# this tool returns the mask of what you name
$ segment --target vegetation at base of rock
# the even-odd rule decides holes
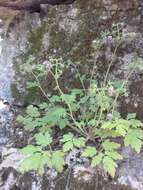
[[[82,88],[70,88],[70,85],[65,87],[61,86],[61,78],[63,77],[65,69],[76,69],[73,63],[69,61],[65,62],[61,59],[50,57],[48,61],[43,64],[30,64],[34,62],[33,59],[22,66],[23,72],[28,73],[33,76],[33,80],[28,81],[28,88],[39,88],[45,98],[43,102],[37,106],[29,105],[24,116],[18,116],[17,121],[23,124],[25,129],[34,133],[33,138],[33,145],[28,145],[21,150],[26,156],[20,167],[20,171],[36,170],[42,175],[45,167],[54,168],[59,172],[62,172],[64,168],[65,160],[66,155],[75,148],[81,150],[81,158],[85,157],[89,159],[93,168],[101,164],[107,173],[108,172],[113,178],[115,174],[117,165],[116,161],[122,159],[122,156],[119,151],[122,144],[125,146],[131,146],[135,151],[139,153],[142,145],[143,135],[142,122],[137,119],[135,113],[129,113],[126,117],[122,117],[118,110],[118,102],[119,98],[127,93],[126,88],[128,80],[136,65],[130,69],[126,78],[123,82],[119,80],[117,81],[110,81],[108,78],[109,72],[116,52],[114,51],[111,61],[108,65],[108,69],[103,81],[99,81],[94,78],[95,72],[94,68],[92,68],[91,76],[88,73],[82,74],[77,69],[76,72],[77,80],[80,81]],[[43,79],[45,79],[47,75],[50,75],[54,82],[54,88],[52,93],[48,94],[44,89],[42,83]],[[115,35],[119,37],[120,33]]]

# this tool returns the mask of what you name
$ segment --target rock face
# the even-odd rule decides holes
[[[7,7],[12,9],[13,10],[23,10],[33,12],[40,12],[40,8],[41,4],[47,4],[51,5],[55,6],[53,5],[67,4],[71,4],[76,0],[38,0],[40,1],[32,0],[27,0],[23,1],[19,0],[15,1],[11,1],[1,0],[0,2],[0,6],[3,7]]]
[[[143,65],[143,2],[138,0],[77,0],[74,4],[70,5],[50,6],[42,6],[41,13],[18,13],[12,22],[7,25],[5,35],[0,42],[0,69],[1,73],[0,78],[1,87],[0,92],[0,98],[9,102],[10,107],[14,104],[21,107],[31,103],[33,104],[38,101],[41,97],[39,93],[35,91],[29,91],[25,89],[25,79],[19,71],[19,66],[28,60],[30,56],[34,57],[36,61],[42,63],[48,60],[49,56],[61,57],[65,60],[69,60],[82,64],[82,69],[89,71],[90,65],[96,65],[97,69],[97,79],[104,75],[107,69],[106,63],[112,53],[112,48],[103,47],[102,51],[95,51],[93,46],[101,32],[112,28],[112,23],[121,25],[120,30],[123,36],[121,43],[117,51],[115,62],[111,70],[110,76],[112,79],[120,77],[125,80],[126,76],[126,69],[130,62],[135,60],[140,60]],[[67,184],[71,171],[62,177],[53,181],[54,177],[49,181],[49,174],[42,179],[37,178],[35,174],[29,174],[21,175],[13,168],[4,165],[5,161],[0,166],[5,168],[1,173],[1,190],[48,190],[52,189],[57,190],[70,189],[68,190],[89,189],[124,190],[133,188],[139,190],[143,189],[142,165],[143,161],[142,153],[138,155],[124,150],[127,158],[119,164],[119,169],[117,173],[118,183],[117,185],[114,180],[104,179],[97,179],[97,175],[90,169],[84,170],[81,166],[76,168],[81,174],[86,173],[86,177],[94,177],[93,183],[85,181],[86,182],[76,180],[72,175],[71,182]],[[143,74],[142,70],[136,70],[130,77],[129,95],[121,101],[121,111],[124,115],[128,112],[136,112],[139,118],[143,120],[143,115],[141,111],[143,108],[143,102],[142,100],[143,92],[142,88]],[[64,74],[67,79],[72,81],[72,71]],[[48,80],[45,87],[49,89],[53,86],[52,81]],[[0,135],[3,134],[6,124],[5,122],[3,127],[0,131]],[[4,152],[1,160],[5,160]],[[120,184],[126,185],[129,187],[124,187]],[[4,114],[0,112],[1,117]],[[82,178],[77,174],[80,179]]]
[[[142,155],[143,157],[142,153],[140,154],[136,154],[128,148],[126,148],[125,150],[124,148],[123,154],[125,158],[125,162],[123,162],[119,168],[118,173],[118,179],[119,183],[129,186],[135,188],[133,189],[142,190],[143,188],[143,183],[142,185],[143,177],[142,168],[143,162]]]

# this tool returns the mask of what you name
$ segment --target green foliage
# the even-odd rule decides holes
[[[110,157],[109,156],[105,156],[103,159],[103,166],[105,170],[106,171],[113,177],[114,177],[117,165],[115,161]]]
[[[95,147],[89,146],[87,146],[84,150],[81,156],[84,157],[89,157],[92,158],[95,154],[96,156],[97,151]]]
[[[100,164],[104,155],[103,153],[99,153],[99,154],[93,157],[91,162],[91,166],[94,167],[95,167]]]
[[[51,135],[47,132],[45,134],[41,133],[36,134],[35,137],[35,138],[37,145],[39,145],[43,147],[45,147],[51,144],[52,143],[52,139]]]
[[[140,129],[131,129],[129,130],[128,130],[127,134],[124,140],[125,146],[129,146],[129,145],[138,153],[140,152],[142,144],[143,136],[143,131]]]
[[[36,145],[28,145],[21,150],[22,153],[26,156],[19,169],[20,169],[21,172],[29,171],[30,170],[36,170],[42,175],[44,172],[44,168],[47,167],[51,168],[54,167],[58,172],[62,172],[63,171],[64,163],[64,153],[61,151],[60,150],[56,151],[52,151],[51,146],[53,140],[51,136],[48,132],[44,133],[39,133],[34,136],[35,141]],[[50,150],[47,150],[46,147],[50,146]]]
[[[118,98],[127,93],[126,88],[128,82],[128,78],[123,81],[119,80],[113,82],[108,80],[108,70],[104,81],[97,81],[91,77],[89,78],[88,74],[81,75],[78,71],[77,74],[83,88],[62,89],[60,85],[60,80],[65,69],[72,68],[72,62],[64,63],[62,59],[56,59],[49,57],[49,69],[47,66],[38,64],[33,66],[35,67],[29,66],[31,68],[27,70],[27,64],[30,66],[30,61],[26,64],[26,71],[23,66],[22,68],[25,72],[32,75],[34,79],[28,82],[28,87],[33,88],[38,87],[45,96],[46,100],[37,106],[28,106],[24,116],[18,116],[17,121],[25,126],[23,127],[29,131],[33,131],[33,145],[28,145],[21,150],[26,156],[25,160],[22,163],[20,169],[22,172],[30,170],[36,170],[42,175],[45,167],[54,168],[59,172],[63,171],[65,162],[64,161],[65,156],[72,150],[77,147],[81,152],[81,158],[84,157],[90,159],[92,168],[101,165],[113,178],[115,174],[117,165],[116,161],[122,159],[122,155],[120,154],[119,149],[122,143],[126,146],[131,146],[136,152],[140,152],[143,140],[143,136],[142,123],[136,118],[136,114],[130,113],[123,119],[118,111]],[[41,83],[40,82],[42,78],[47,76],[48,73],[54,79],[55,87],[52,95],[47,96],[47,92],[44,91]],[[101,34],[103,38],[107,37],[109,34],[115,37],[121,38],[120,25],[114,25],[112,30]],[[58,130],[58,137],[54,135],[56,130]],[[117,144],[117,138],[121,140]],[[55,140],[57,144],[55,147]]]
[[[64,137],[61,139],[61,141],[63,144],[63,151],[66,152],[73,149],[74,147],[79,148],[86,146],[85,145],[86,139],[82,137],[77,138],[75,137],[74,136],[72,133],[70,133],[62,136]]]
[[[64,154],[64,153],[60,151],[56,151],[52,153],[52,159],[51,157],[52,164],[58,172],[62,172],[63,171],[64,161],[64,156],[63,158]]]

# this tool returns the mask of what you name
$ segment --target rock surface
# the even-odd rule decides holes
[[[136,59],[141,59],[142,65],[143,53],[143,2],[138,0],[101,0],[77,0],[74,4],[51,7],[42,6],[42,11],[40,14],[36,13],[17,13],[13,21],[6,25],[5,34],[0,41],[0,69],[1,73],[0,78],[1,87],[0,92],[0,98],[9,102],[10,107],[14,104],[22,107],[30,103],[34,104],[41,98],[37,92],[30,92],[25,89],[25,79],[19,71],[19,66],[31,56],[40,62],[45,63],[50,55],[61,57],[65,60],[70,60],[74,62],[81,62],[83,69],[89,70],[89,65],[96,65],[98,77],[105,73],[107,67],[105,63],[109,58],[112,53],[112,49],[105,46],[102,52],[96,52],[92,46],[101,32],[112,27],[112,23],[120,23],[123,36],[122,41],[116,55],[116,61],[112,69],[110,76],[112,78],[118,78],[119,76],[125,79],[126,75],[126,69],[129,63]],[[142,171],[143,161],[142,153],[138,155],[127,150],[124,150],[125,160],[119,164],[119,168],[117,172],[117,181],[99,178],[96,172],[78,165],[76,169],[78,172],[77,176],[82,179],[93,177],[92,183],[81,180],[80,182],[72,176],[72,171],[68,170],[66,174],[57,178],[53,171],[47,172],[47,175],[40,179],[33,173],[23,175],[18,173],[13,166],[13,157],[16,153],[10,153],[10,157],[5,157],[3,152],[0,168],[4,168],[1,172],[0,186],[1,190],[63,190],[66,186],[66,190],[86,190],[90,189],[111,190],[124,190],[134,188],[132,189],[143,190],[143,175]],[[138,117],[143,120],[142,112],[143,108],[142,98],[143,94],[142,88],[143,74],[142,70],[137,70],[130,76],[129,96],[122,100],[122,103],[120,108],[122,113],[125,114],[132,111],[137,113]],[[9,109],[9,106],[2,104],[2,112],[0,111],[1,120],[5,114],[4,109]],[[3,132],[8,123],[4,122],[0,135],[4,135],[9,138],[9,134]],[[4,117],[5,121],[8,117],[12,122],[11,110],[9,110]],[[68,79],[72,80],[72,72],[65,75]],[[48,80],[46,87],[52,86],[52,81]],[[21,159],[20,155],[16,154],[17,160]],[[127,185],[129,187],[125,187],[119,184]],[[68,181],[70,175],[72,180]],[[6,167],[7,159],[9,163]],[[8,129],[12,126],[8,125]],[[53,174],[52,178],[49,177]]]
[[[142,190],[143,188],[143,183],[142,185],[143,177],[143,155],[142,153],[138,154],[135,154],[131,149],[127,148],[125,150],[124,148],[123,154],[125,158],[124,162],[120,165],[118,172],[118,179],[119,183],[129,186],[135,188],[133,189]]]

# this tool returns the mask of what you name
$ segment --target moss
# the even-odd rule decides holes
[[[32,88],[27,90],[27,88],[25,92],[20,92],[17,87],[17,84],[15,83],[14,82],[11,86],[12,95],[13,95],[15,103],[16,102],[20,102],[21,105],[37,104],[42,100],[40,99],[43,99],[37,88]]]
[[[94,50],[92,46],[92,42],[98,35],[98,26],[100,19],[100,10],[95,12],[94,6],[91,11],[85,12],[84,8],[79,11],[78,19],[75,21],[70,20],[70,18],[65,18],[67,10],[62,12],[54,8],[49,9],[48,16],[47,20],[43,22],[41,26],[29,33],[28,40],[28,45],[27,50],[20,58],[24,64],[28,60],[30,55],[34,56],[37,63],[40,63],[46,59],[50,56],[62,57],[65,61],[70,60],[74,62],[75,64],[80,62],[82,66],[80,67],[83,71],[87,70],[87,66],[92,67],[94,60]],[[60,22],[63,21],[62,19],[66,19],[65,27],[66,27],[66,23],[70,22],[70,24],[77,22],[78,26],[78,30],[73,32],[68,32],[68,28],[62,29],[59,26]],[[27,90],[24,102],[25,101],[29,102],[36,97],[39,102],[39,98],[37,93],[34,89],[33,91]],[[48,33],[49,39],[49,45],[48,49],[43,49],[43,38],[45,33]],[[23,78],[18,68],[17,69],[17,76]],[[64,83],[68,80],[69,73],[67,78],[63,79]],[[25,76],[25,80],[29,80],[29,76]],[[45,83],[49,89],[48,85],[52,85],[46,82]],[[56,49],[56,54],[55,52]],[[20,94],[19,97],[20,99]]]
[[[21,98],[19,97],[21,96],[19,91],[17,87],[17,85],[18,84],[14,83],[12,84],[11,85],[11,89],[12,95],[17,103],[18,100],[19,102]]]
[[[42,26],[38,28],[37,29],[32,31],[29,35],[28,38],[29,45],[28,52],[26,53],[31,54],[35,54],[39,52],[40,52],[42,46],[42,42],[43,36],[46,31],[46,24],[47,23],[43,22]]]
[[[95,12],[95,7],[90,7],[91,9],[92,10],[85,13],[83,8],[78,16],[77,23],[79,28],[77,32],[69,33],[66,29],[64,30],[59,29],[59,24],[62,20],[63,18],[65,19],[66,14],[65,14],[67,10],[62,12],[61,11],[54,8],[49,9],[47,21],[44,21],[40,27],[30,33],[29,36],[28,40],[29,44],[28,50],[24,55],[26,59],[27,59],[29,55],[34,54],[34,56],[38,57],[39,60],[46,58],[50,55],[55,55],[55,49],[56,51],[56,56],[58,57],[62,57],[65,59],[69,59],[74,61],[75,62],[83,62],[87,63],[87,61],[92,58],[91,57],[93,50],[91,46],[93,40],[97,37],[97,33],[93,31],[97,31],[98,27],[98,23],[100,18],[100,10]],[[43,37],[45,33],[49,32],[49,46],[47,50],[43,50],[42,45]],[[68,19],[71,24],[76,21],[69,20],[71,19],[66,17],[68,24]],[[79,7],[81,6],[81,2],[79,2]],[[79,24],[78,20],[80,20]]]

